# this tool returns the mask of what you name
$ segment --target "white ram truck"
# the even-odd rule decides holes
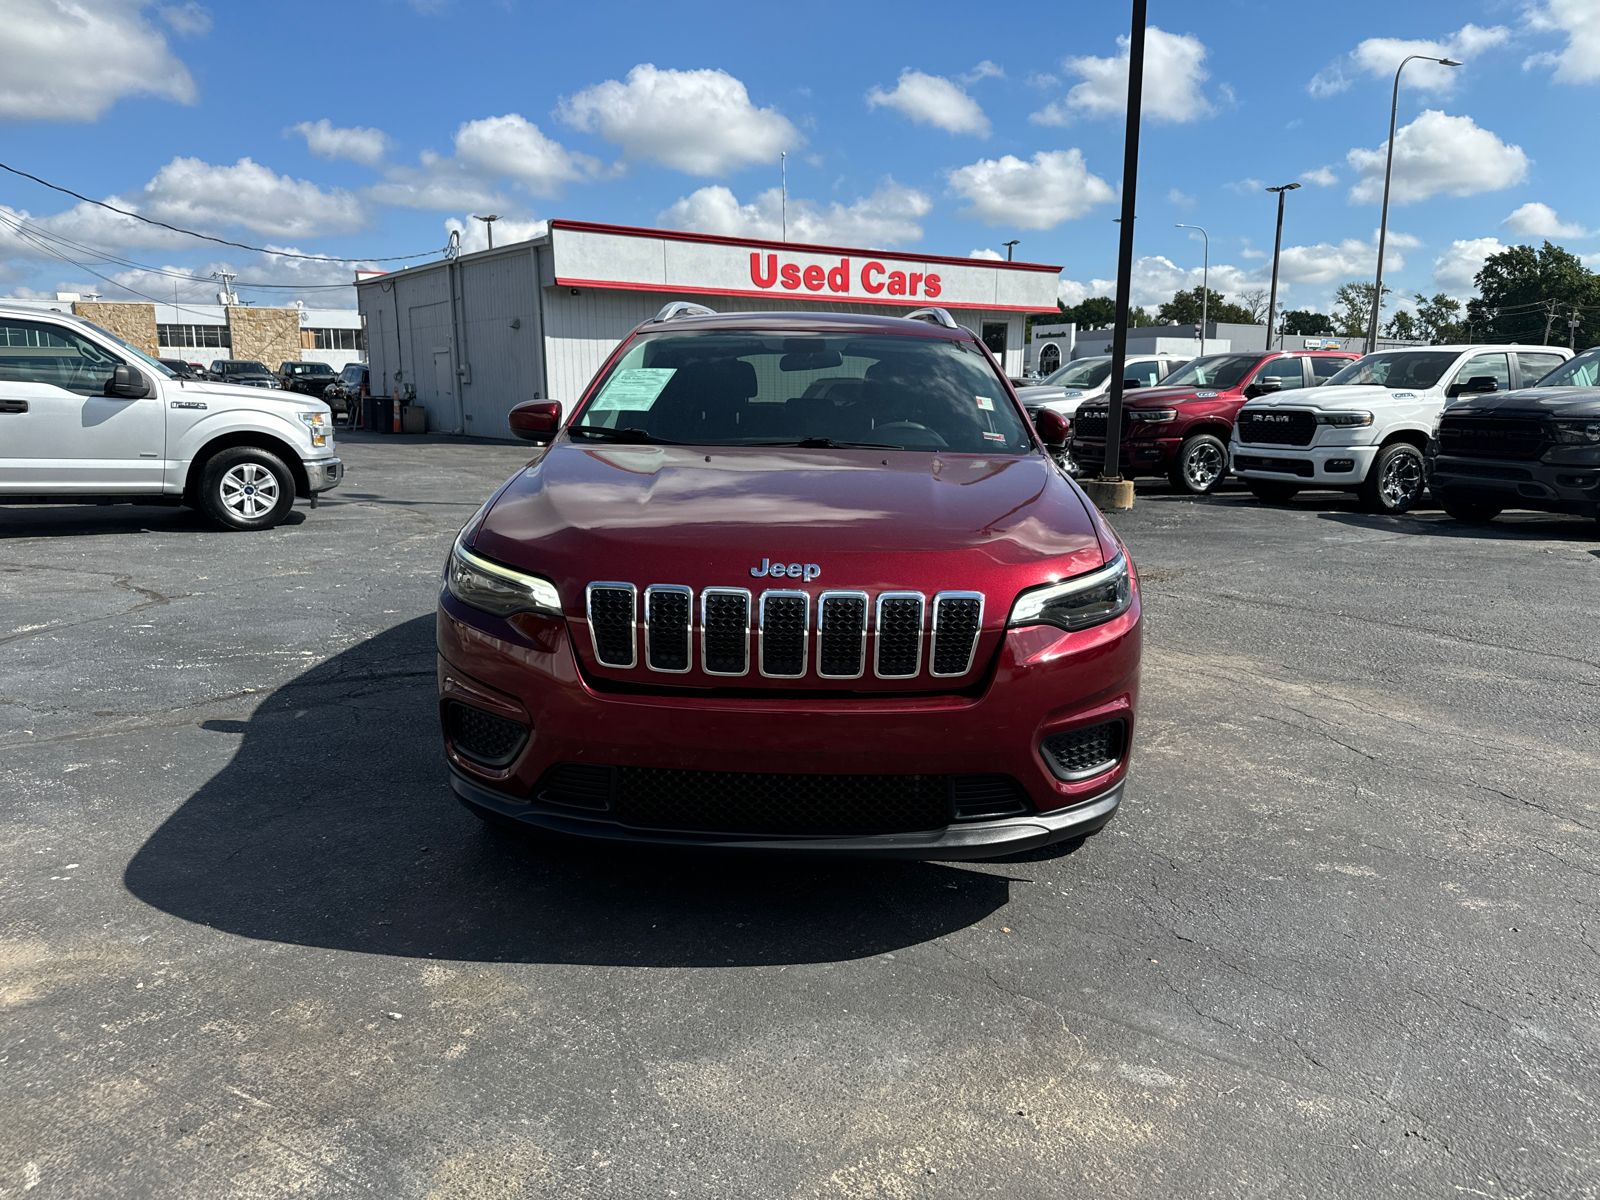
[[[1317,387],[1259,397],[1246,402],[1236,417],[1230,445],[1232,470],[1261,501],[1285,504],[1303,488],[1340,489],[1356,492],[1369,512],[1404,513],[1417,503],[1425,489],[1424,452],[1440,412],[1454,397],[1506,391],[1528,386],[1571,357],[1571,350],[1555,346],[1455,345],[1386,350],[1362,357]]]
[[[344,466],[336,456],[331,410],[322,401],[294,393],[179,378],[160,363],[85,319],[0,305],[0,504],[181,504],[197,508],[218,525],[231,530],[268,529],[284,520],[298,495],[311,501],[341,483]]]

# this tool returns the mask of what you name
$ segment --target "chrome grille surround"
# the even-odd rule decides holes
[[[825,591],[818,596],[817,675],[822,679],[858,679],[864,675],[867,658],[868,616],[871,599],[866,591]],[[837,672],[826,669],[829,665],[841,665],[837,660],[853,656],[855,668],[852,672]],[[844,617],[843,612],[855,611],[854,617]],[[838,643],[849,643],[848,648]]]
[[[810,626],[810,594],[804,591],[768,589],[760,594],[758,610],[758,672],[765,678],[801,678],[807,673]],[[799,668],[792,671],[768,670],[769,658],[791,661]],[[799,626],[797,635],[792,626],[796,608],[798,608]]]
[[[923,592],[889,591],[877,595],[874,618],[874,676],[883,679],[909,679],[920,673],[924,632],[926,602]],[[909,661],[910,670],[884,670],[886,656],[892,669]],[[913,615],[915,620],[914,639],[904,627]],[[886,629],[889,622],[895,626]]]
[[[954,678],[966,675],[971,670],[982,629],[984,598],[982,593],[966,591],[946,591],[935,594],[932,602],[931,643],[929,655],[929,675],[938,678]],[[941,661],[947,654],[956,658],[960,665],[957,670],[939,670]],[[960,643],[962,639],[966,644],[963,654]]]
[[[630,670],[638,664],[636,629],[638,621],[637,610],[637,589],[632,583],[605,581],[589,583],[585,592],[586,603],[585,611],[596,661],[606,666]],[[615,602],[617,594],[625,593],[627,606],[627,658],[624,662],[619,655],[608,656],[602,648],[602,635],[598,624],[609,623],[611,619],[602,610],[601,621],[597,624],[595,611],[596,593],[613,593],[609,597],[601,596],[602,607]],[[608,639],[613,635],[614,629],[608,628],[605,633]]]
[[[745,675],[749,673],[751,597],[750,589],[725,587],[703,588],[701,595],[701,664],[703,672],[709,675],[733,677]],[[713,659],[726,666],[736,659],[740,663],[738,669],[720,670],[712,668]],[[731,618],[734,612],[742,612],[742,626],[736,624]],[[731,636],[735,646],[727,649],[721,642]],[[718,639],[719,644],[713,653],[712,638]]]
[[[693,667],[693,589],[682,585],[650,585],[645,589],[643,615],[646,665],[650,670],[663,673],[688,673]],[[682,665],[657,665],[663,661],[670,663],[681,661]],[[681,610],[681,625],[674,610]],[[681,650],[677,644],[681,636]]]

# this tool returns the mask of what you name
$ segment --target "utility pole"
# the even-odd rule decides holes
[[[1205,343],[1207,323],[1209,292],[1208,278],[1209,256],[1209,236],[1206,230],[1199,226],[1179,223],[1175,227],[1190,229],[1200,231],[1204,239],[1203,275],[1202,292],[1202,319],[1200,327],[1199,354],[1202,358],[1205,354]]]
[[[493,250],[492,223],[499,219],[499,214],[491,214],[487,216],[480,216],[474,215],[474,219],[482,221],[485,225],[488,242],[488,249]]]
[[[237,296],[232,290],[231,284],[236,277],[236,273],[224,270],[211,273],[210,277],[221,281],[223,286],[223,292],[218,296],[224,306],[237,306],[239,302]]]
[[[1001,243],[1007,248],[1007,261],[1011,262],[1013,258],[1013,249],[1019,243],[1020,239],[1015,239]]]
[[[1132,0],[1122,193],[1115,315],[1103,465],[1099,483],[1118,486],[1095,489],[1106,494],[1092,498],[1121,507],[1132,507],[1132,483],[1123,483],[1121,467],[1123,393],[1126,362],[1136,208],[1138,156],[1146,37],[1147,0]]]
[[[1267,321],[1267,329],[1265,350],[1272,351],[1273,327],[1276,322],[1276,295],[1278,287],[1280,254],[1285,192],[1301,188],[1299,182],[1265,189],[1278,195],[1277,217]]]
[[[780,151],[781,193],[781,217],[782,241],[787,242],[786,221],[786,200],[787,196],[786,175],[786,151]]]
[[[1576,353],[1576,344],[1577,332],[1581,322],[1578,308],[1574,306],[1568,320],[1570,335],[1570,348]]]

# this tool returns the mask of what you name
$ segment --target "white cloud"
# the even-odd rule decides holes
[[[311,153],[327,159],[345,158],[370,166],[377,164],[383,157],[389,144],[389,137],[380,129],[361,127],[334,127],[329,119],[324,118],[314,122],[302,122],[290,128],[303,136]]]
[[[1336,185],[1339,181],[1338,175],[1326,165],[1305,172],[1300,175],[1300,179],[1319,187],[1327,187]]]
[[[158,13],[165,23],[177,33],[184,36],[203,36],[212,30],[212,18],[210,12],[198,2],[191,1],[181,5],[164,6],[158,9]]]
[[[1434,262],[1432,277],[1436,288],[1458,298],[1468,298],[1475,293],[1474,277],[1482,268],[1487,258],[1506,249],[1495,237],[1479,238],[1453,241],[1449,249]]]
[[[1508,216],[1503,224],[1515,234],[1529,237],[1550,238],[1581,238],[1589,236],[1589,231],[1579,224],[1560,221],[1555,211],[1547,205],[1537,202],[1529,202],[1521,206]]]
[[[1188,209],[1193,207],[1196,202],[1195,197],[1176,188],[1168,190],[1167,199],[1169,203],[1179,208]]]
[[[562,145],[543,134],[537,126],[515,113],[483,119],[462,124],[455,136],[456,158],[487,177],[510,177],[538,196],[558,196],[562,184],[596,176],[603,168],[597,159],[566,150]]]
[[[1141,112],[1146,119],[1180,123],[1198,120],[1214,111],[1200,88],[1208,76],[1202,65],[1208,50],[1198,38],[1190,34],[1175,35],[1150,25],[1147,30]],[[1067,125],[1076,117],[1120,117],[1125,113],[1129,70],[1129,38],[1118,36],[1119,55],[1108,58],[1087,56],[1065,59],[1064,67],[1084,80],[1069,90],[1067,96],[1030,115],[1031,122],[1044,125]]]
[[[990,60],[985,59],[981,61],[973,68],[957,77],[964,84],[971,85],[987,78],[1005,78],[1005,70]]]
[[[216,166],[195,158],[177,158],[166,164],[142,190],[123,198],[144,215],[190,228],[241,225],[264,235],[304,237],[353,232],[367,223],[361,203],[354,195],[342,189],[324,192],[311,182],[278,175],[247,157],[230,166]]]
[[[989,137],[991,126],[981,107],[958,85],[945,78],[908,70],[901,73],[893,92],[874,87],[866,96],[869,107],[892,107],[918,123],[932,125],[951,133]]]
[[[1440,194],[1464,196],[1506,188],[1521,183],[1528,172],[1528,157],[1519,146],[1507,144],[1466,116],[1454,117],[1437,110],[1427,110],[1396,134],[1392,199],[1402,205]],[[1351,202],[1375,202],[1381,199],[1385,166],[1385,146],[1374,150],[1355,148],[1348,152],[1347,160],[1362,178],[1350,191]]]
[[[1509,30],[1500,26],[1483,28],[1469,23],[1442,40],[1383,38],[1366,39],[1347,55],[1336,60],[1313,77],[1307,88],[1313,97],[1324,98],[1346,91],[1354,82],[1354,76],[1363,74],[1391,80],[1403,60],[1412,55],[1421,55],[1431,58],[1450,58],[1465,64],[1484,51],[1506,41],[1510,36]],[[1407,66],[1401,77],[1401,86],[1447,94],[1454,88],[1460,69],[1420,61]]]
[[[1548,0],[1541,4],[1530,4],[1526,13],[1529,26],[1536,31],[1565,33],[1568,39],[1566,47],[1561,51],[1534,55],[1523,63],[1525,69],[1538,65],[1555,65],[1555,79],[1563,82],[1584,83],[1600,78],[1600,7],[1591,0]]]
[[[195,102],[197,89],[187,67],[170,51],[164,36],[143,18],[138,0],[7,0],[0,26],[0,118],[94,120],[121,97],[142,94],[161,96],[187,104]]]
[[[609,79],[562,100],[557,113],[564,122],[621,146],[627,159],[652,161],[694,175],[721,175],[751,162],[775,162],[780,152],[804,145],[806,138],[774,108],[757,108],[751,101],[744,83],[719,69],[662,70],[649,63],[634,66],[624,82]]]
[[[1266,186],[1264,180],[1248,177],[1238,181],[1222,184],[1223,187],[1241,196],[1253,195],[1264,190]]]
[[[929,196],[888,179],[873,193],[848,206],[835,201],[824,209],[813,200],[789,198],[787,210],[787,235],[788,241],[871,246],[890,246],[920,240],[924,232],[918,221],[933,208]],[[730,236],[777,239],[783,236],[782,193],[777,187],[762,192],[751,204],[740,204],[731,189],[718,185],[701,188],[658,214],[657,223],[664,227]]]
[[[1081,151],[1074,149],[1037,152],[1030,163],[1008,154],[997,160],[984,159],[948,173],[950,189],[971,202],[961,215],[976,217],[991,225],[1011,225],[1026,229],[1050,229],[1066,220],[1082,216],[1095,205],[1115,199],[1114,189],[1102,179],[1088,172]]]
[[[547,231],[549,222],[542,220],[519,220],[508,218],[502,218],[494,221],[496,245],[502,246],[543,236]],[[458,232],[461,236],[461,248],[464,253],[488,249],[488,236],[485,223],[468,214],[465,218],[449,218],[443,223],[447,232]]]
[[[1063,278],[1058,281],[1058,298],[1060,302],[1068,307],[1073,307],[1094,294],[1106,294],[1093,291],[1090,286],[1077,281]]]
[[[970,252],[968,257],[973,259],[994,260],[1004,260],[1004,256],[992,249],[975,249]]]
[[[1314,245],[1284,247],[1280,254],[1280,280],[1292,283],[1323,284],[1352,277],[1369,276],[1375,271],[1377,252],[1376,243],[1352,238],[1336,243],[1319,243]],[[1405,260],[1400,251],[1417,247],[1421,243],[1415,237],[1391,230],[1385,244],[1385,273],[1403,269]],[[1270,262],[1266,269],[1270,273]]]

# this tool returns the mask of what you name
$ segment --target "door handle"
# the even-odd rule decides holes
[[[21,399],[0,398],[0,414],[13,413],[26,413],[29,409],[28,401]]]

